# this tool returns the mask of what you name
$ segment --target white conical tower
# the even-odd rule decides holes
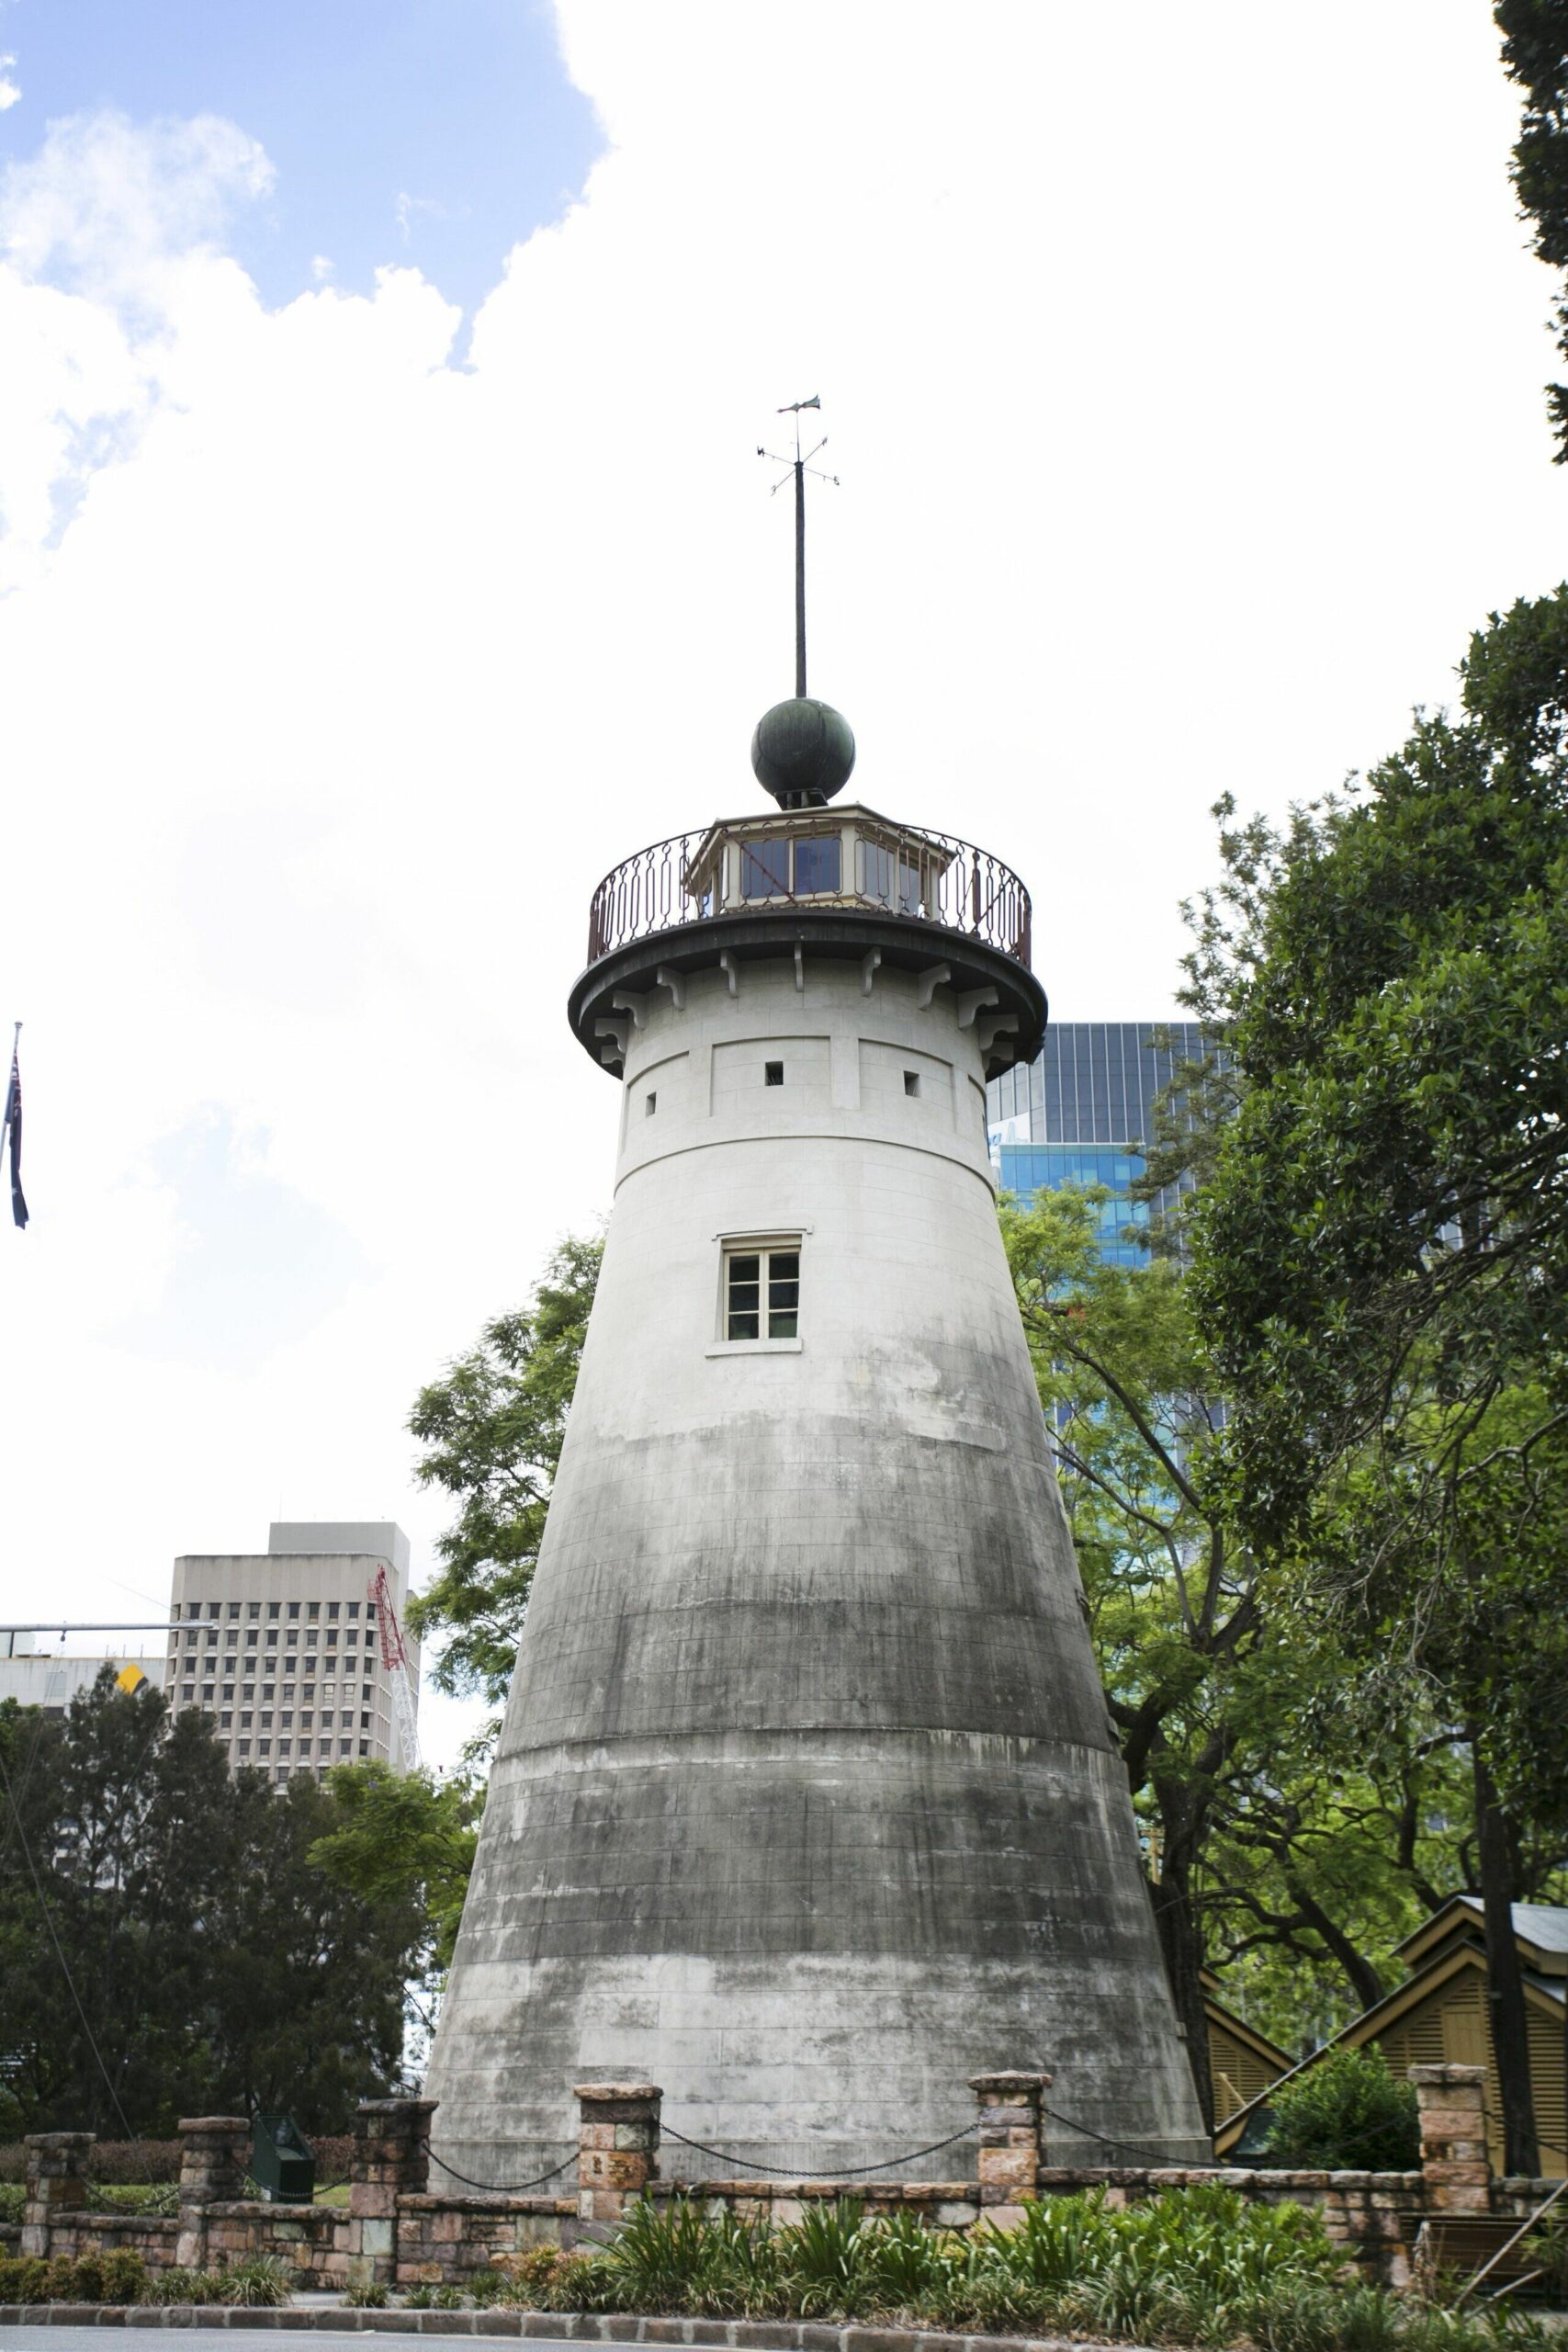
[[[594,895],[588,965],[570,1000],[575,1033],[622,1086],[619,1156],[608,1243],[430,2076],[438,2153],[475,2181],[524,2182],[570,2148],[575,2080],[637,2076],[663,2085],[667,2122],[725,2154],[818,2177],[900,2157],[964,2127],[971,2074],[1048,2067],[1054,2106],[1126,2150],[1200,2162],[1208,2152],[1150,1917],[1124,1773],[1105,1715],[1075,1561],[996,1218],[985,1127],[985,1078],[1037,1049],[1045,1019],[1022,884],[987,854],[828,798],[848,776],[853,741],[838,715],[801,698],[767,716],[752,757],[782,808],[661,843],[618,867]],[[1051,2126],[1065,2159],[1106,2160],[1105,2147]],[[682,2147],[686,2177],[734,2169]]]

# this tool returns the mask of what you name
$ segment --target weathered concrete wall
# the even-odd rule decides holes
[[[973,2071],[1052,2063],[1055,2105],[1139,2154],[1200,2161],[1207,2153],[1145,1900],[1123,1772],[1105,1717],[1075,1564],[994,1213],[975,1008],[912,976],[808,956],[689,975],[680,1008],[662,987],[631,1009],[618,1184],[605,1261],[428,2086],[442,2102],[435,2156],[501,2188],[542,2173],[573,2140],[572,2080],[647,2074],[666,2086],[666,2128],[750,2159],[822,2176],[900,2157],[964,2124],[953,2087]],[[724,1238],[800,1236],[799,1341],[730,1347],[719,1336]],[[727,2165],[681,2148],[690,2177]],[[1056,2130],[1069,2155],[1106,2152]]]

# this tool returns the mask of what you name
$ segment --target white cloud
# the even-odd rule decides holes
[[[13,77],[11,70],[17,65],[17,60],[14,53],[0,53],[0,113],[4,113],[19,102],[22,95],[21,89]]]
[[[274,171],[261,145],[231,123],[210,115],[140,126],[111,111],[53,121],[36,157],[8,162],[0,183],[0,248],[19,271],[106,298],[173,296],[164,279],[168,266],[215,246],[238,206],[267,193]]]
[[[1038,961],[1061,1016],[1154,1017],[1170,1009],[1178,898],[1211,870],[1205,806],[1223,786],[1276,807],[1388,749],[1490,606],[1557,578],[1567,495],[1540,419],[1548,281],[1523,252],[1506,174],[1516,109],[1471,0],[1335,0],[1302,25],[1226,0],[1196,17],[1143,0],[1118,15],[1002,6],[853,10],[802,0],[791,30],[716,0],[563,0],[563,47],[608,142],[581,202],[518,249],[471,328],[415,270],[387,268],[367,298],[320,286],[270,312],[223,248],[224,221],[269,185],[263,152],[235,125],[57,125],[0,206],[0,500],[8,795],[0,1014],[23,1012],[30,1232],[0,1237],[6,1317],[9,1559],[88,1607],[102,1566],[143,1587],[176,1550],[259,1543],[270,1515],[401,1515],[426,1552],[443,1506],[411,1489],[403,1418],[417,1384],[525,1286],[555,1236],[606,1206],[615,1091],[566,1037],[562,1010],[598,874],[634,846],[755,799],[745,751],[754,717],[791,684],[789,514],[753,453],[781,402],[820,389],[837,491],[812,508],[812,680],[856,725],[866,798],[995,847],[1034,888]],[[265,1187],[352,1252],[222,1362],[190,1323],[212,1247],[164,1174],[209,1117],[266,1143],[229,1186],[248,1216]],[[220,1318],[246,1247],[242,1218],[209,1305]]]

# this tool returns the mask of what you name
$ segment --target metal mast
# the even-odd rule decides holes
[[[838,487],[839,478],[811,465],[810,461],[826,444],[825,435],[811,449],[802,452],[799,420],[802,411],[821,409],[818,394],[808,399],[786,405],[776,413],[795,416],[795,448],[793,458],[778,456],[759,446],[757,453],[790,469],[773,487],[774,492],[793,476],[795,491],[795,696],[803,700],[807,695],[805,534],[806,517],[804,478],[807,472]]]

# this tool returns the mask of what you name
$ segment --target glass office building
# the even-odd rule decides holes
[[[1150,1205],[1128,1198],[1128,1189],[1144,1164],[1136,1147],[1151,1134],[1151,1103],[1181,1062],[1201,1057],[1204,1034],[1197,1023],[1053,1024],[1034,1062],[1015,1067],[987,1086],[987,1126],[993,1165],[1002,1188],[1027,1197],[1042,1188],[1102,1183],[1111,1194],[1100,1212],[1100,1247],[1110,1263],[1140,1264],[1146,1255],[1138,1232],[1150,1221]],[[1156,1030],[1169,1042],[1157,1046],[1152,1041]],[[1157,1207],[1169,1205],[1162,1193]]]

